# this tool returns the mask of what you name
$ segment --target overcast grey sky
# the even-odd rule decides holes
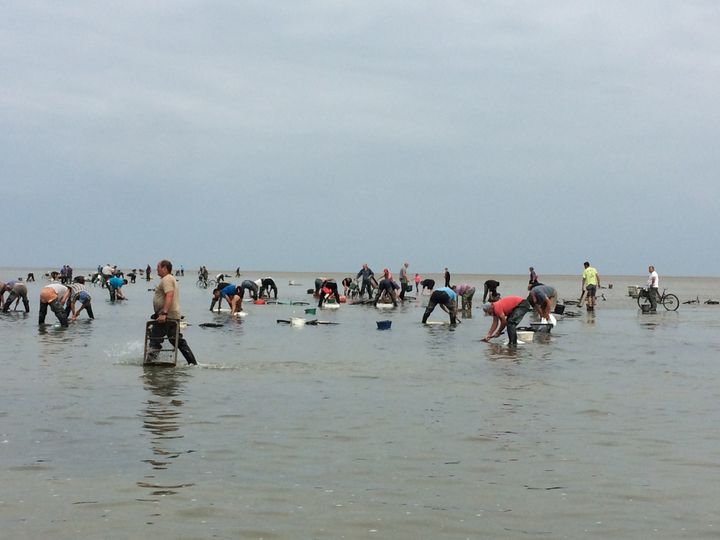
[[[405,259],[418,272],[524,273],[531,264],[542,273],[580,273],[583,260],[590,260],[602,274],[643,274],[650,262],[664,275],[717,275],[720,258],[715,238],[719,211],[720,3],[713,1],[492,1],[159,1],[73,2],[3,1],[0,22],[0,182],[4,193],[3,266],[81,266],[112,262],[128,268],[168,257],[178,265],[289,271],[349,271],[368,261],[376,270],[389,265],[395,272]]]

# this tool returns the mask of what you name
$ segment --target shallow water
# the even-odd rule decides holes
[[[143,330],[153,296],[144,280],[126,287],[129,301],[110,305],[103,290],[92,289],[96,320],[75,322],[69,329],[37,326],[37,295],[42,282],[30,285],[31,315],[13,313],[0,317],[3,375],[0,402],[1,473],[0,522],[6,538],[424,538],[578,538],[718,538],[718,390],[716,363],[719,349],[720,305],[682,305],[678,311],[641,315],[626,286],[643,282],[645,277],[614,277],[595,313],[561,320],[550,336],[511,350],[499,343],[480,342],[490,323],[478,309],[458,327],[420,325],[424,298],[389,311],[346,305],[335,311],[319,310],[317,317],[340,325],[292,327],[274,321],[304,314],[304,306],[245,306],[249,315],[240,321],[208,312],[210,292],[194,288],[194,274],[181,279],[181,302],[190,326],[184,332],[201,366],[142,367]],[[708,278],[662,278],[662,284],[685,300],[711,298],[720,291],[720,280]],[[274,274],[283,299],[308,300],[313,274]],[[567,299],[578,297],[581,280],[576,276],[546,278]],[[501,276],[502,294],[524,294],[525,276]],[[392,319],[392,330],[377,331],[376,320]],[[479,285],[489,276],[457,276]],[[222,328],[200,328],[202,322],[224,323]],[[437,310],[430,319],[443,320],[448,316]],[[304,286],[287,287],[290,278]]]

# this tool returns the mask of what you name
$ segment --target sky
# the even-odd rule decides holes
[[[579,274],[586,259],[604,275],[645,275],[650,263],[663,275],[718,275],[717,219],[720,209],[720,98],[720,5],[714,1],[343,1],[58,1],[4,0],[0,20],[0,184],[4,193],[2,266],[91,267],[109,262],[127,268],[169,259],[188,268],[337,272],[356,270],[366,261],[376,270],[409,262],[411,272],[524,274],[531,265],[541,274]]]

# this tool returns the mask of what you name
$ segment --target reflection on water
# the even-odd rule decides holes
[[[74,341],[76,337],[70,330],[70,328],[64,328],[59,325],[48,324],[38,325],[38,343],[41,357],[50,356],[67,356],[66,346]]]
[[[518,363],[522,356],[517,347],[510,347],[498,342],[488,342],[484,352],[487,359],[493,361],[503,360],[504,361],[510,360]]]
[[[41,357],[52,356],[56,356],[67,357],[67,347],[83,347],[89,342],[93,332],[93,326],[92,321],[88,319],[71,323],[66,329],[57,324],[45,324],[37,326],[38,338],[38,344]]]
[[[428,350],[433,351],[433,353],[442,357],[448,353],[453,347],[454,343],[455,327],[451,325],[431,325],[427,327],[427,332],[425,342]]]
[[[151,393],[146,402],[142,411],[143,427],[150,435],[151,449],[154,457],[142,461],[151,465],[154,471],[167,470],[174,459],[186,452],[171,449],[172,441],[182,439],[179,421],[183,400],[177,399],[182,393],[181,383],[188,374],[171,366],[148,365],[143,368],[144,388]],[[156,480],[156,474],[144,476],[146,480],[137,482],[138,487],[152,489],[151,495],[167,495],[176,493],[177,489],[194,485],[193,483],[173,483],[169,485],[165,485]]]

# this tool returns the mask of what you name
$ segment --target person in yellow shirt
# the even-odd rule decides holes
[[[586,261],[584,264],[584,270],[582,274],[582,286],[581,295],[584,291],[587,295],[586,301],[587,311],[594,311],[596,300],[596,291],[600,286],[600,276],[596,269],[590,266],[590,263]]]

